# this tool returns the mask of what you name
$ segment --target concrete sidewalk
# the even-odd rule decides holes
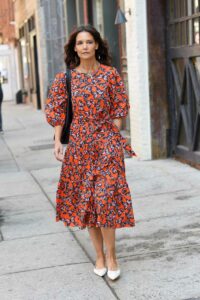
[[[136,228],[117,230],[117,252],[122,272],[121,278],[115,282],[99,278],[93,274],[94,253],[89,238],[87,230],[73,229],[68,229],[61,222],[55,223],[55,193],[61,165],[54,159],[52,147],[53,129],[47,124],[43,113],[25,105],[16,105],[12,102],[3,103],[4,135],[0,135],[0,240],[0,255],[1,259],[0,270],[0,300],[7,300],[97,300],[128,299],[144,300],[185,300],[200,299],[200,171],[170,159],[143,162],[137,159],[126,158],[127,178],[132,194],[136,220]]]

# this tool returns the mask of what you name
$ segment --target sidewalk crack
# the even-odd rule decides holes
[[[41,270],[53,268],[60,267],[75,265],[85,264],[89,264],[91,262],[79,262],[75,263],[69,263],[58,265],[46,266],[48,267],[35,268],[26,270],[22,270],[18,271],[10,272],[2,274],[0,274],[0,278],[1,277],[9,275],[12,275],[20,273],[24,273],[29,272]]]

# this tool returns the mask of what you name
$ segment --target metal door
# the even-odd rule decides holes
[[[169,80],[169,87],[170,109],[172,134],[171,137],[171,144],[172,152],[174,155],[196,164],[200,164],[200,32],[200,0],[168,0],[168,44]]]

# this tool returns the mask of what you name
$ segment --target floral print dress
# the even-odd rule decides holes
[[[70,129],[70,136],[69,143],[65,152],[58,184],[56,200],[56,221],[62,220],[66,226],[77,226],[82,229],[86,227],[109,227],[113,228],[130,227],[135,225],[134,216],[130,192],[125,173],[124,154],[124,149],[131,157],[136,155],[113,121],[113,119],[125,117],[128,113],[129,107],[128,98],[122,81],[120,76],[115,68],[101,64],[98,69],[89,75],[78,71],[75,69],[71,69],[71,86],[72,96],[73,118]],[[63,72],[57,74],[53,83],[52,83],[46,103],[45,110],[47,121],[53,126],[62,125],[64,124],[67,99],[66,84],[66,74]]]

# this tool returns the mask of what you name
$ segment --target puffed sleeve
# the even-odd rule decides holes
[[[65,73],[58,73],[55,78],[49,90],[48,96],[46,100],[45,107],[45,113],[47,121],[50,125],[55,126],[59,125],[63,126],[65,121],[66,111],[67,99],[66,80],[65,76],[66,77]]]
[[[130,107],[129,103],[128,98],[124,84],[118,72],[115,68],[113,68],[112,74],[110,77],[109,83],[110,89],[109,87],[111,104],[110,109],[110,116],[112,119],[117,118],[122,118],[127,116]]]

